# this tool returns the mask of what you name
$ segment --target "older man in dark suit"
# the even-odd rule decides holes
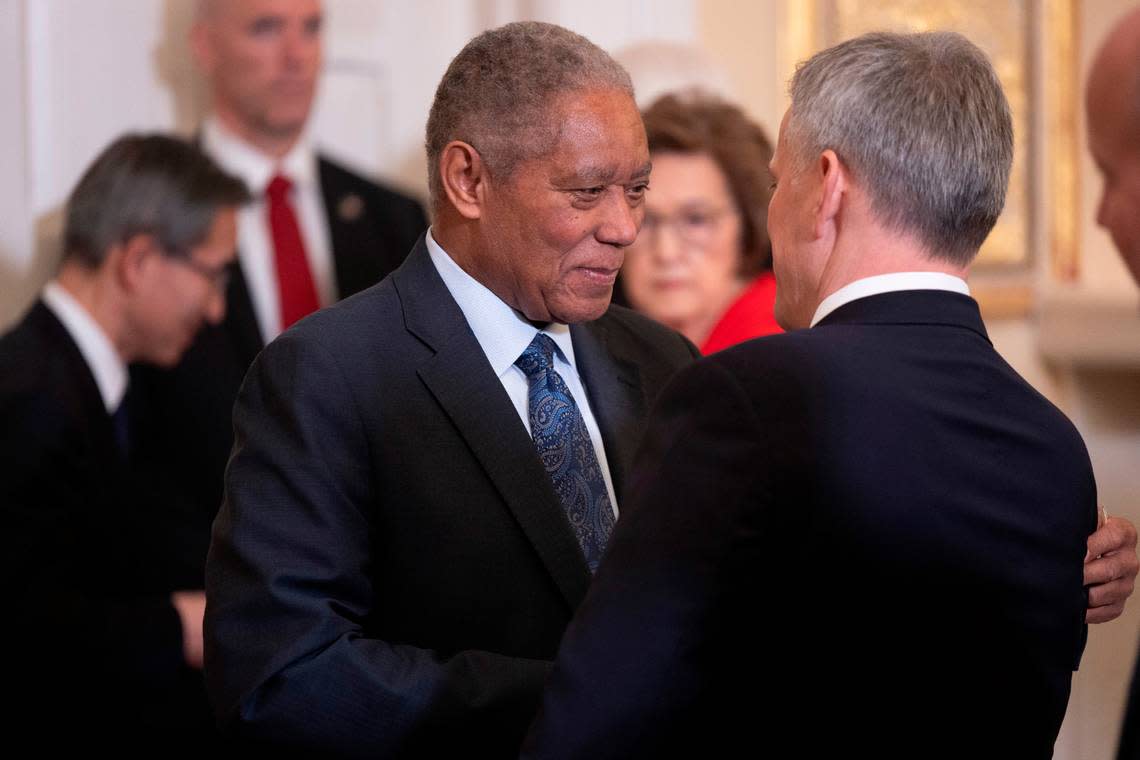
[[[1084,567],[1088,536],[1097,528],[1096,489],[1086,449],[1072,424],[994,352],[964,276],[1002,208],[1014,146],[1009,110],[996,75],[982,52],[958,34],[869,34],[821,52],[797,70],[772,167],[777,184],[768,213],[778,291],[776,315],[789,334],[744,344],[681,373],[661,396],[634,469],[621,520],[594,584],[567,631],[524,756],[545,758],[707,756],[762,753],[802,757],[1050,757],[1086,637]]]
[[[137,433],[150,467],[169,487],[166,505],[171,553],[179,558],[187,582],[201,584],[210,526],[221,501],[223,471],[232,446],[232,407],[245,372],[263,346],[304,315],[371,286],[395,269],[427,226],[419,202],[350,171],[317,150],[307,130],[323,59],[321,2],[313,0],[200,0],[190,42],[197,64],[209,83],[213,107],[197,138],[202,148],[229,172],[243,179],[255,197],[238,215],[239,265],[226,291],[227,315],[220,324],[205,329],[177,367],[166,370],[137,368],[134,379],[145,424]]]
[[[585,593],[620,506],[620,494],[648,405],[670,375],[696,355],[684,338],[623,308],[609,306],[614,278],[641,222],[649,168],[646,139],[627,74],[608,55],[578,35],[548,24],[511,24],[477,37],[458,54],[440,83],[427,125],[427,149],[436,222],[399,269],[377,286],[305,320],[266,348],[252,368],[235,409],[236,442],[207,568],[207,681],[223,724],[252,740],[333,756],[507,756],[516,753],[565,625]]]
[[[202,325],[219,323],[225,312],[224,289],[235,255],[235,214],[247,197],[245,187],[188,144],[166,136],[127,136],[108,147],[84,174],[67,203],[63,262],[57,275],[21,322],[0,340],[0,501],[6,536],[2,565],[6,600],[12,611],[4,627],[5,649],[12,653],[4,680],[12,697],[6,710],[11,737],[31,738],[37,748],[83,745],[166,751],[174,740],[183,748],[202,748],[214,735],[201,682],[203,591],[180,584],[165,552],[157,517],[163,505],[149,493],[133,466],[127,362],[176,363]]]

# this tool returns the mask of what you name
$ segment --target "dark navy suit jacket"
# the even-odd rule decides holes
[[[783,757],[1050,757],[1085,637],[1082,573],[1086,538],[1096,527],[1095,483],[1083,441],[1068,420],[1011,369],[992,348],[972,298],[942,291],[907,291],[867,297],[842,306],[813,329],[753,341],[712,356],[676,376],[654,410],[607,555],[564,640],[524,756],[551,758],[763,755]]]
[[[236,443],[207,566],[207,682],[221,721],[238,735],[292,749],[336,756],[508,756],[516,754],[563,631],[591,580],[579,545],[522,421],[420,240],[404,265],[379,285],[301,322],[263,350],[250,372],[235,407]],[[598,320],[571,327],[576,363],[603,439],[616,492],[620,492],[650,404],[671,374],[694,358],[696,349],[676,333],[618,306]]]
[[[5,537],[0,566],[7,613],[2,635],[8,654],[4,680],[9,693],[7,733],[32,740],[40,749],[103,746],[164,752],[175,735],[185,751],[201,749],[214,737],[200,672],[184,664],[181,624],[169,594],[180,587],[163,546],[159,504],[122,453],[94,377],[66,328],[42,302],[36,302],[21,322],[0,339],[0,505]]]

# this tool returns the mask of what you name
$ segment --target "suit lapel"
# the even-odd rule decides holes
[[[379,279],[379,263],[385,252],[380,250],[371,227],[367,223],[370,212],[366,205],[366,199],[340,182],[329,164],[322,158],[318,157],[318,173],[335,269],[337,297],[343,299],[375,284]],[[351,255],[357,251],[362,255]]]
[[[629,470],[640,436],[640,421],[646,418],[646,403],[640,371],[636,365],[618,360],[608,348],[608,336],[603,320],[570,327],[578,373],[586,390],[590,406],[602,436],[615,493],[618,497],[620,509],[625,473]]]
[[[403,266],[391,276],[402,303],[407,329],[437,353],[418,368],[418,374],[471,449],[474,456],[494,484],[514,518],[535,549],[571,609],[576,608],[584,596],[591,578],[579,545],[516,410],[493,371],[460,310],[431,262],[422,237]]]
[[[234,271],[227,290],[227,313],[222,327],[230,340],[241,367],[248,367],[263,347],[263,340],[241,264],[234,267]]]

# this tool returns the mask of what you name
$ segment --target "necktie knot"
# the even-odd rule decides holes
[[[547,335],[539,332],[515,362],[515,363],[530,379],[540,372],[549,370],[553,365],[553,356],[555,349],[554,341]]]
[[[272,202],[277,203],[287,200],[289,193],[294,185],[287,177],[277,174],[271,179],[266,189],[266,193]]]

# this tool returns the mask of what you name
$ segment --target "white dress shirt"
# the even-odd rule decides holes
[[[84,307],[65,289],[54,280],[45,285],[41,299],[59,320],[77,346],[94,378],[108,414],[113,414],[123,400],[128,384],[128,370],[109,337]]]
[[[492,368],[511,400],[527,432],[531,433],[528,404],[529,385],[526,375],[514,363],[540,331],[486,287],[468,274],[435,241],[429,228],[426,242],[432,262],[461,310]],[[565,382],[581,413],[600,466],[615,517],[618,513],[617,502],[601,435],[577,370],[569,326],[561,323],[551,323],[542,329],[555,342],[554,368]]]
[[[209,118],[202,127],[202,147],[222,168],[245,181],[254,200],[238,211],[238,252],[242,269],[263,339],[267,344],[281,332],[280,301],[265,190],[276,173],[286,177],[294,184],[291,196],[320,304],[324,306],[336,302],[338,293],[327,218],[320,186],[317,157],[308,139],[303,136],[284,158],[276,162],[228,131],[217,119]]]
[[[846,285],[825,298],[817,307],[810,326],[814,326],[839,307],[856,300],[870,296],[890,292],[912,290],[940,290],[954,292],[969,296],[971,292],[966,282],[959,277],[939,272],[898,272],[859,279]]]

